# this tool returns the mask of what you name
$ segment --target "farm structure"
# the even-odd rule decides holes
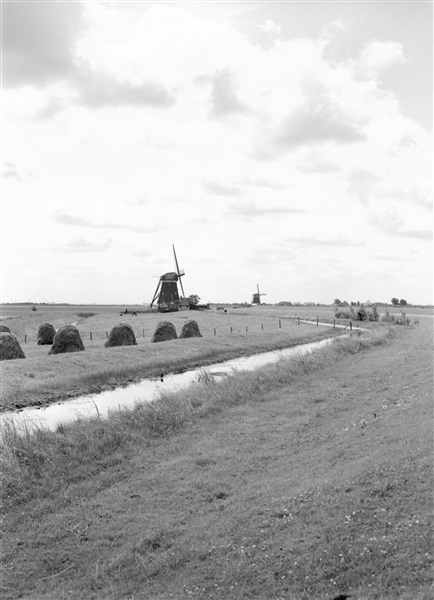
[[[160,276],[158,284],[150,305],[151,309],[156,302],[159,312],[173,312],[181,310],[199,310],[209,308],[209,305],[199,305],[199,296],[195,295],[185,296],[185,294],[181,278],[185,275],[185,271],[179,268],[178,262],[174,245],[172,245],[176,271],[166,273]],[[180,295],[178,289],[178,282],[179,282],[182,294]]]
[[[257,283],[257,293],[256,291],[253,295],[252,302],[253,305],[257,305],[261,304],[261,296],[267,295],[264,293],[260,293],[259,286]]]

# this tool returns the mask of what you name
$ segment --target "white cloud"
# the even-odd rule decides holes
[[[338,106],[334,104],[327,97],[307,98],[302,106],[292,112],[288,118],[283,121],[274,136],[274,147],[290,147],[332,141],[338,143],[353,143],[363,141],[365,136],[356,123],[352,122]]]
[[[402,114],[398,98],[386,87],[381,75],[388,67],[404,63],[403,47],[397,42],[366,42],[357,59],[329,59],[325,51],[345,24],[331,24],[318,39],[288,39],[272,19],[262,20],[264,31],[280,37],[265,47],[252,42],[234,23],[201,18],[200,13],[172,4],[146,4],[129,9],[114,3],[85,3],[86,20],[68,29],[64,46],[56,36],[63,63],[48,69],[45,51],[33,56],[40,77],[29,77],[25,69],[16,74],[21,88],[4,90],[5,140],[5,217],[9,223],[6,241],[25,215],[31,232],[14,258],[18,265],[27,264],[36,249],[68,248],[77,269],[83,267],[87,250],[103,276],[108,268],[101,260],[109,254],[113,271],[130,257],[135,266],[143,259],[141,278],[153,286],[148,270],[171,260],[170,247],[174,241],[190,267],[192,289],[202,297],[219,300],[219,289],[239,300],[251,277],[256,284],[256,265],[265,265],[262,273],[277,285],[276,300],[287,297],[285,281],[293,281],[313,299],[323,300],[346,269],[375,260],[380,245],[384,256],[411,251],[417,242],[429,243],[426,220],[431,203],[431,139],[421,127]],[[215,280],[206,282],[199,272],[214,264]],[[18,285],[14,271],[9,268],[6,281]],[[111,289],[101,287],[101,294],[111,295]],[[79,236],[68,242],[64,237],[75,233]],[[110,230],[111,246],[103,236]],[[244,271],[243,279],[237,277],[241,264]],[[44,230],[44,240],[38,239],[38,230]],[[278,276],[284,264],[285,277]],[[318,280],[318,295],[312,293]]]
[[[92,24],[88,33],[78,46],[78,52],[81,59],[95,70],[108,68],[112,73],[131,81],[147,79],[160,82],[164,86],[171,88],[190,81],[199,74],[211,74],[243,61],[243,54],[251,49],[241,35],[232,28],[217,23],[203,22],[183,8],[169,5],[152,4],[141,12],[139,16],[135,13],[120,12],[116,4],[104,5],[97,3],[88,3],[88,17]]]
[[[68,214],[62,213],[55,217],[55,220],[58,224],[84,228],[107,229],[120,229],[140,233],[151,233],[159,230],[155,227],[150,227],[136,226],[127,224],[110,222],[98,223],[92,222],[79,217],[72,216]]]
[[[372,41],[367,43],[360,54],[359,65],[360,70],[367,76],[380,74],[383,71],[393,66],[405,63],[402,45],[400,43],[389,41]]]
[[[59,249],[64,251],[81,252],[103,252],[109,250],[111,245],[111,240],[107,240],[106,242],[95,244],[97,243],[89,242],[82,237],[77,239],[72,240],[63,247]]]
[[[279,36],[281,33],[281,29],[280,25],[277,25],[274,21],[270,19],[266,19],[264,23],[265,24],[263,24],[259,26],[267,35],[274,36]]]
[[[212,79],[211,106],[211,115],[216,117],[223,116],[235,113],[243,113],[247,110],[247,106],[242,103],[237,96],[236,89],[233,76],[229,70],[225,69],[215,73]]]
[[[210,181],[204,180],[206,181],[202,181],[202,186],[204,190],[211,194],[219,196],[239,196],[243,195],[243,191],[238,187],[234,185],[230,184],[226,184],[218,182]]]
[[[246,219],[255,219],[269,216],[272,217],[277,218],[281,216],[295,215],[306,212],[304,209],[295,207],[287,204],[285,205],[275,205],[271,206],[267,205],[259,206],[255,203],[251,201],[246,202],[239,202],[230,204],[228,208],[229,214]]]
[[[31,180],[33,177],[31,173],[28,169],[12,162],[5,162],[2,168],[2,173],[1,175],[3,179],[12,179],[18,182],[29,180]]]

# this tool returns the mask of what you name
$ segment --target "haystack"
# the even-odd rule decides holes
[[[202,333],[201,335],[198,324],[195,320],[190,320],[186,321],[182,328],[180,335],[180,339],[185,338],[198,337],[202,337]]]
[[[134,332],[131,326],[127,323],[115,325],[111,330],[108,338],[104,345],[106,347],[124,346],[131,345],[137,345],[137,343]]]
[[[43,322],[39,327],[37,337],[37,345],[49,345],[53,344],[54,336],[55,338],[56,331],[53,325],[47,322]]]
[[[151,342],[157,342],[166,341],[176,339],[178,338],[175,327],[171,322],[163,321],[158,323],[157,327],[151,340]]]
[[[67,353],[81,351],[85,349],[77,328],[72,325],[67,325],[58,330],[54,338],[52,347],[49,352],[50,356],[52,354]]]
[[[5,332],[10,333],[10,328],[5,325],[1,324],[0,325],[0,332]]]
[[[7,360],[22,358],[26,358],[24,353],[16,337],[11,334],[7,332],[0,332],[0,361]]]

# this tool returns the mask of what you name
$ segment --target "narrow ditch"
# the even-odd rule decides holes
[[[30,431],[40,428],[55,430],[60,423],[68,423],[79,418],[104,417],[108,416],[109,412],[121,408],[132,408],[137,402],[150,402],[157,399],[162,391],[175,392],[183,389],[199,380],[201,374],[205,372],[217,380],[238,371],[251,371],[263,366],[274,363],[282,359],[289,359],[295,356],[304,355],[323,348],[330,344],[335,337],[280,350],[242,357],[177,374],[162,374],[158,379],[145,379],[138,383],[95,394],[87,394],[74,399],[51,404],[45,407],[33,407],[25,408],[19,411],[7,411],[1,414],[2,425],[12,422],[18,431]]]

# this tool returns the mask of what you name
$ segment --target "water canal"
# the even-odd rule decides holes
[[[2,425],[12,422],[19,431],[31,431],[37,428],[53,430],[61,423],[65,424],[80,418],[88,418],[97,416],[106,417],[111,411],[121,408],[131,408],[137,403],[155,401],[162,391],[176,392],[198,381],[200,374],[204,372],[218,379],[240,371],[251,371],[263,366],[274,363],[280,360],[307,354],[325,347],[331,343],[335,337],[286,349],[262,353],[234,359],[202,368],[198,368],[178,374],[169,374],[157,379],[145,379],[138,383],[96,394],[85,395],[74,399],[49,405],[45,407],[25,408],[19,411],[12,411],[4,412],[1,416]]]

